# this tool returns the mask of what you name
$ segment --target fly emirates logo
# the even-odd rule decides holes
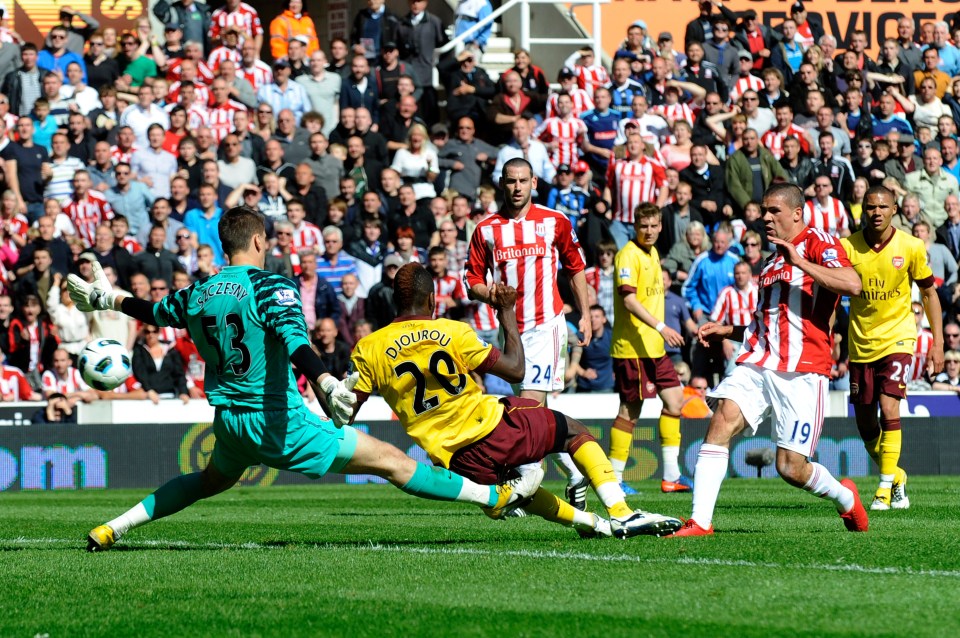
[[[545,243],[535,243],[533,244],[523,244],[507,247],[497,247],[494,251],[494,259],[498,262],[514,261],[530,257],[543,258],[547,256],[547,248]]]

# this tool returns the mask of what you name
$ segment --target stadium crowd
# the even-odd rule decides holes
[[[420,261],[434,273],[438,315],[466,321],[486,340],[497,341],[497,320],[489,306],[468,300],[462,277],[475,224],[497,210],[497,185],[505,161],[523,156],[535,169],[537,202],[566,214],[576,231],[587,263],[592,341],[577,346],[580,317],[564,272],[559,288],[569,311],[568,391],[601,392],[615,387],[610,349],[616,253],[634,237],[634,210],[645,202],[662,207],[662,230],[657,245],[663,271],[667,325],[687,337],[685,345],[667,350],[694,399],[729,371],[739,344],[691,345],[697,325],[710,319],[745,326],[756,308],[756,280],[769,249],[758,200],[770,183],[789,181],[804,189],[806,224],[842,238],[858,227],[863,196],[870,185],[884,184],[901,198],[895,226],[924,240],[946,314],[946,371],[935,379],[925,378],[923,362],[933,336],[920,325],[912,383],[960,393],[960,198],[957,124],[960,99],[960,21],[915,24],[904,17],[873,59],[864,31],[853,31],[844,50],[799,1],[774,29],[760,23],[752,9],[735,14],[717,0],[703,0],[681,43],[665,31],[654,39],[643,19],[631,24],[609,67],[589,47],[572,52],[552,84],[527,50],[515,51],[515,66],[495,79],[479,65],[490,31],[482,28],[460,52],[433,58],[448,38],[447,27],[418,0],[401,16],[372,0],[355,16],[349,38],[322,42],[301,0],[287,0],[278,16],[264,16],[238,0],[213,11],[199,0],[158,1],[152,13],[164,26],[161,37],[143,16],[120,33],[66,7],[44,42],[26,42],[8,27],[0,27],[0,245],[2,400],[57,398],[49,419],[64,417],[78,401],[116,398],[203,398],[203,362],[183,331],[142,325],[115,312],[81,313],[64,291],[68,272],[90,278],[90,262],[97,260],[117,287],[154,301],[226,265],[216,229],[222,212],[241,203],[261,210],[273,245],[265,267],[297,282],[315,346],[332,374],[344,376],[353,343],[395,318],[391,282],[400,265]],[[131,350],[134,376],[113,394],[89,390],[73,367],[84,344],[94,338],[115,338]],[[844,310],[836,317],[832,388],[847,388]],[[487,0],[462,0],[453,29],[462,34],[491,10]],[[489,377],[487,390],[510,393]],[[443,89],[432,86],[435,67]]]

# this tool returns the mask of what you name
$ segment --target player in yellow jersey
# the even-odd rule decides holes
[[[492,373],[518,384],[525,375],[525,358],[516,319],[516,289],[499,283],[491,289],[491,305],[496,308],[504,335],[504,351],[483,342],[466,323],[432,318],[435,305],[433,281],[427,270],[415,263],[400,268],[394,281],[394,297],[399,317],[392,323],[358,342],[351,359],[359,378],[354,388],[359,406],[373,391],[378,391],[397,416],[408,434],[426,451],[436,464],[491,485],[513,479],[518,467],[530,464],[543,476],[539,462],[549,453],[568,452],[591,484],[611,517],[609,522],[588,512],[578,510],[541,487],[523,507],[526,512],[576,528],[581,532],[626,538],[640,534],[663,535],[680,528],[681,520],[629,508],[607,457],[583,424],[547,408],[534,399],[512,398],[501,399],[483,394],[469,373]],[[492,517],[502,517],[508,508],[487,511]]]
[[[905,492],[907,474],[898,466],[902,439],[899,402],[904,398],[917,336],[911,301],[912,282],[916,282],[922,293],[923,303],[934,337],[927,361],[927,369],[932,375],[942,369],[944,360],[941,306],[923,242],[893,227],[890,222],[897,209],[895,194],[881,185],[869,189],[865,195],[862,216],[863,229],[841,242],[853,266],[862,279],[862,293],[850,300],[849,348],[850,366],[850,402],[854,407],[858,428],[869,454],[879,466],[880,482],[871,506],[871,510],[907,509],[910,502]]]
[[[609,457],[625,492],[636,492],[621,480],[633,442],[633,428],[640,415],[643,401],[659,394],[663,404],[659,422],[663,467],[662,492],[691,492],[692,482],[681,474],[679,464],[681,411],[683,403],[683,390],[678,376],[665,350],[664,342],[674,346],[683,346],[684,337],[664,323],[665,294],[659,256],[655,244],[662,228],[660,208],[652,204],[640,204],[635,213],[636,238],[627,243],[616,255],[614,273],[614,323],[611,352],[613,360],[616,387],[620,397],[620,408],[611,430]]]

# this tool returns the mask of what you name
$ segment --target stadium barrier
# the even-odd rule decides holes
[[[186,406],[175,400],[156,406],[133,401],[83,407],[102,413],[109,408],[115,417],[138,416],[134,419],[76,425],[32,425],[29,418],[42,404],[0,404],[0,491],[129,488],[153,488],[180,473],[194,472],[205,466],[213,447],[212,412],[204,401]],[[904,452],[901,465],[914,475],[960,474],[960,428],[944,414],[931,418],[911,418],[904,423]],[[863,476],[874,472],[852,419],[844,417],[826,418],[816,458],[837,476]],[[659,449],[656,421],[645,417],[635,430],[633,448],[625,479],[638,480],[659,476]],[[400,448],[418,460],[427,460],[425,452],[414,444],[382,405],[372,402],[357,421],[359,428]],[[589,401],[575,395],[552,403],[558,409],[561,402],[579,406],[579,410],[566,410],[573,416],[579,415],[606,448],[611,417],[605,415],[611,399],[616,410],[615,397],[591,396]],[[768,426],[763,425],[757,437],[736,439],[731,451],[730,476],[755,478],[757,470],[745,463],[748,451],[771,446]],[[685,472],[692,475],[698,450],[707,427],[707,420],[685,421],[681,462]],[[247,471],[241,483],[262,486],[311,482],[301,476],[258,466]],[[352,484],[383,483],[378,477],[329,475],[322,482]],[[960,409],[960,399],[951,394],[952,402],[946,405]],[[763,477],[775,477],[774,467],[764,468]],[[157,423],[172,414],[180,420]],[[551,467],[549,478],[559,478],[555,469]],[[927,400],[925,410],[939,403]],[[588,410],[594,418],[584,418],[583,413]]]

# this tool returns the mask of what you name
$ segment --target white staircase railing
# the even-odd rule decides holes
[[[602,56],[602,50],[601,5],[610,3],[612,0],[581,0],[570,4],[571,11],[574,6],[592,6],[592,37],[553,38],[547,37],[532,37],[530,31],[530,4],[567,4],[551,0],[509,0],[488,16],[475,24],[466,31],[435,51],[436,57],[452,50],[469,39],[473,35],[490,24],[500,16],[519,5],[520,11],[520,47],[529,51],[532,45],[539,44],[559,44],[582,45],[587,44],[593,47],[598,56]]]

